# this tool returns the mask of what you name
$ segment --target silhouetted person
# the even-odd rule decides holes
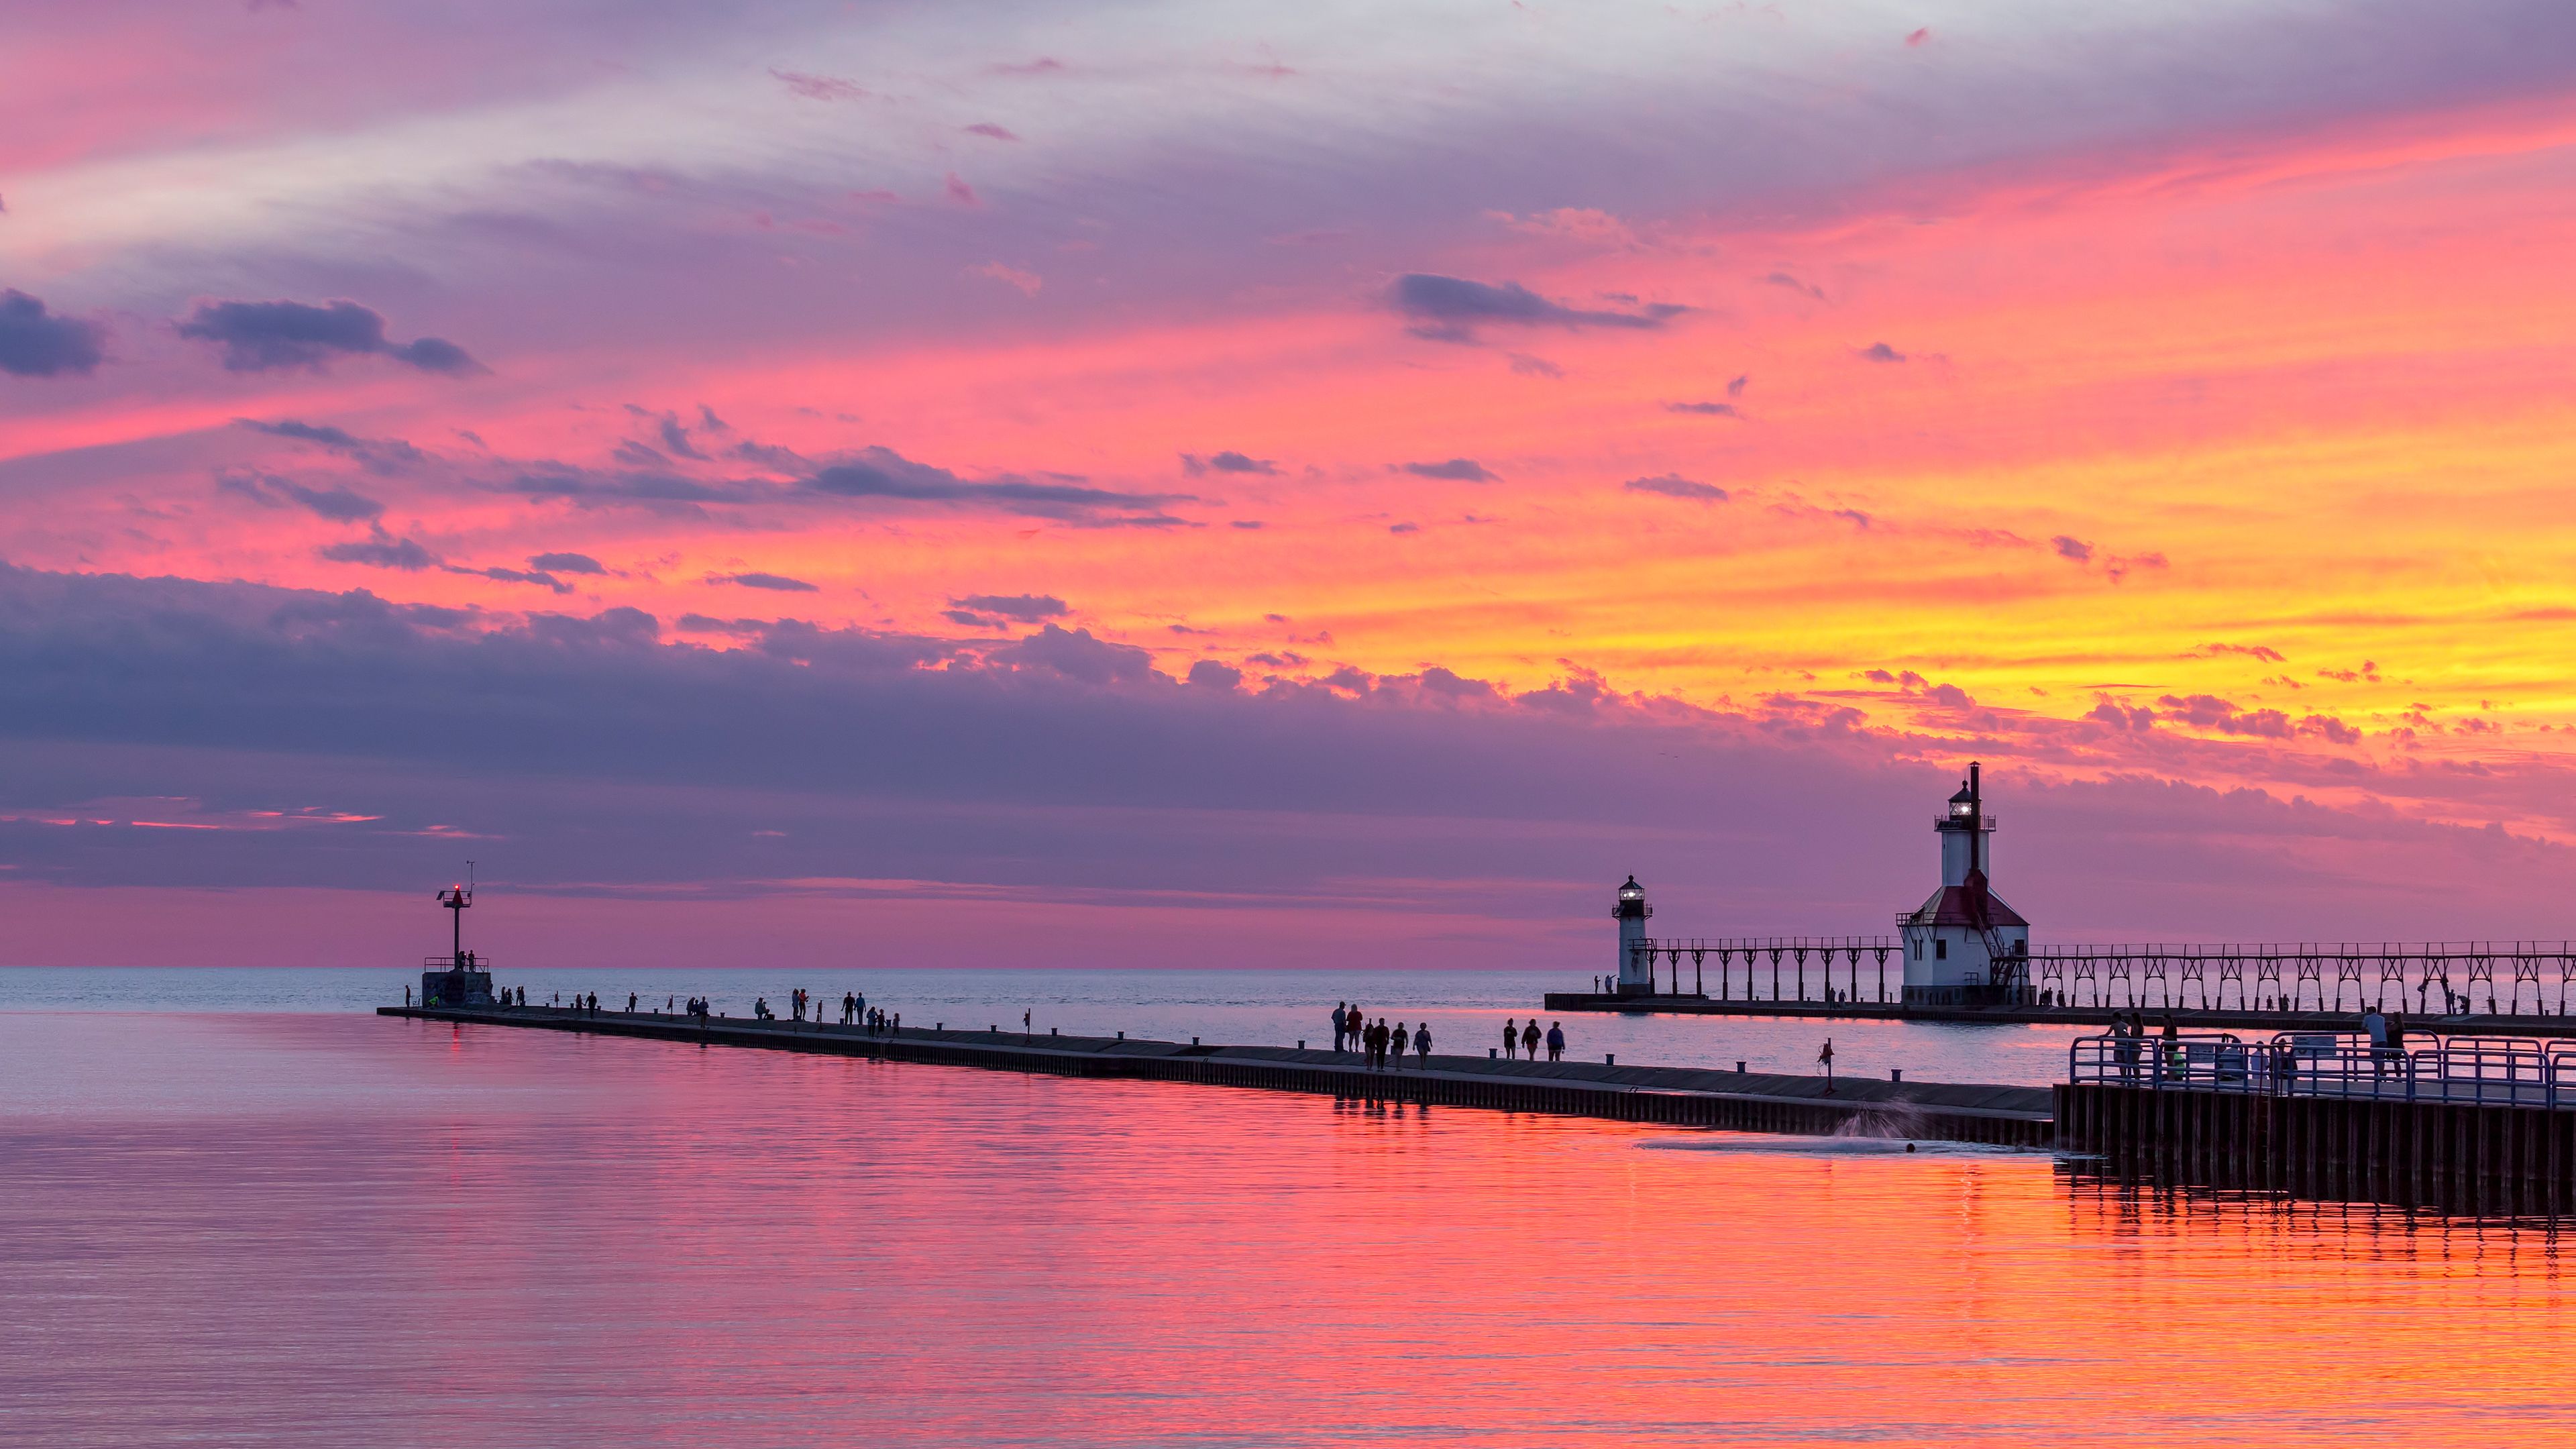
[[[1403,1057],[1410,1050],[1411,1036],[1405,1024],[1398,1022],[1391,1039],[1393,1065],[1400,1071]]]
[[[1416,1030],[1414,1038],[1415,1049],[1419,1065],[1427,1069],[1428,1058],[1432,1049],[1432,1033],[1427,1021]]]
[[[1565,1046],[1565,1038],[1559,1022],[1552,1024],[1545,1038],[1549,1054],[1548,1059],[1552,1062],[1560,1060]]]
[[[636,1011],[639,999],[636,993],[630,992],[629,1002],[627,1010],[631,1015]]]
[[[1346,1002],[1337,1002],[1330,1019],[1333,1031],[1333,1050],[1338,1053],[1345,1049],[1347,1016]]]
[[[1834,1095],[1833,1073],[1834,1051],[1831,1038],[1827,1038],[1821,1047],[1817,1060],[1827,1081],[1825,1095]]]
[[[1502,1040],[1503,1054],[1506,1059],[1514,1059],[1519,1038],[1514,1020],[1507,1018],[1502,1029]]]
[[[1536,1021],[1533,1017],[1523,1028],[1521,1039],[1524,1054],[1529,1060],[1536,1061],[1542,1036]]]

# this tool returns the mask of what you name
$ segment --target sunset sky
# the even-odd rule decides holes
[[[2000,816],[1996,885],[2048,940],[2566,936],[2576,803],[2576,12],[2562,3],[1779,4],[673,4],[657,0],[106,0],[0,10],[0,890],[20,962],[390,964],[444,944],[430,893],[473,861],[492,889],[474,924],[506,958],[1008,964],[1609,966],[1608,889],[1637,871],[1673,935],[1881,932],[1936,881],[1930,817],[1973,757]]]

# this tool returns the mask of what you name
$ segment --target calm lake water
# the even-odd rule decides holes
[[[2563,1441],[2576,1412],[2558,1239],[2546,1230],[2339,1208],[2122,1195],[2037,1154],[1886,1151],[1887,1144],[1705,1133],[1455,1109],[1366,1109],[1315,1098],[1174,1084],[1088,1081],[397,1021],[351,1012],[35,1009],[16,980],[0,1042],[0,1443],[39,1445],[1277,1445],[2537,1444]]]
[[[526,986],[531,1003],[595,990],[606,1003],[636,992],[651,1004],[706,995],[718,1010],[744,1016],[763,994],[783,1014],[788,991],[799,986],[834,1004],[854,990],[913,1025],[1017,1026],[1026,1010],[1036,1030],[1267,1045],[1329,1045],[1334,1004],[1355,1001],[1392,1022],[1431,1023],[1439,1052],[1474,1053],[1498,1045],[1503,1021],[1526,1022],[1549,990],[1588,989],[1588,979],[1540,972],[896,970],[790,975],[756,970],[501,971],[497,984]],[[1629,1063],[1807,1072],[1830,1036],[1841,1073],[1882,1077],[1899,1069],[1911,1079],[2044,1085],[2065,1078],[2068,1045],[2084,1028],[1749,1020],[1736,1018],[1578,1014],[1544,1019],[1565,1026],[1571,1055],[1593,1061],[1612,1053]],[[418,972],[319,969],[203,970],[0,968],[0,1012],[38,1010],[353,1012],[399,1002]]]

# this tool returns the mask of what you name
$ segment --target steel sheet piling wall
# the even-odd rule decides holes
[[[2100,1157],[2114,1175],[2324,1199],[2373,1202],[2485,1215],[2537,1216],[2576,1213],[2576,1111],[2507,1103],[2288,1096],[2152,1088],[2080,1081],[2056,1088],[2060,1150]]]

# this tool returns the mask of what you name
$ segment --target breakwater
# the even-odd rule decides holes
[[[1888,1082],[1574,1061],[1545,1062],[1435,1055],[1396,1070],[1370,1071],[1355,1052],[906,1027],[897,1034],[809,1023],[563,1009],[382,1007],[379,1015],[478,1026],[568,1031],[693,1045],[759,1048],[997,1070],[1173,1082],[1327,1095],[1339,1098],[1570,1115],[1678,1126],[1817,1135],[1846,1134],[2048,1149],[2055,1144],[2054,1103],[2049,1089],[1998,1085]]]

